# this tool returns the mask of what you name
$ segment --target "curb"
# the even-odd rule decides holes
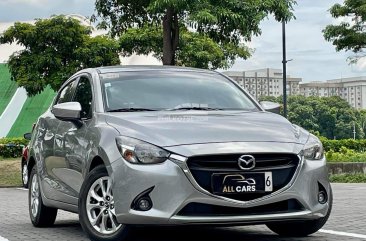
[[[4,189],[17,188],[23,188],[23,186],[0,186],[0,189]]]
[[[366,162],[338,162],[336,163],[327,163],[328,170],[329,174],[336,174],[351,173],[355,173],[366,174]]]

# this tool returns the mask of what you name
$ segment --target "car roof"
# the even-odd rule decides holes
[[[111,66],[101,67],[95,68],[96,71],[101,74],[109,73],[122,72],[143,71],[160,71],[162,70],[167,71],[165,70],[172,71],[193,72],[210,73],[217,73],[216,71],[194,68],[185,67],[171,66],[167,66],[137,65],[127,65],[125,66]]]

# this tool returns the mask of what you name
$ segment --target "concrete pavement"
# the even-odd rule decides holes
[[[130,240],[149,241],[195,240],[197,240],[198,235],[204,236],[206,240],[214,241],[239,240],[262,241],[270,240],[273,241],[299,241],[304,240],[309,241],[366,240],[366,184],[333,184],[334,196],[334,208],[330,219],[321,232],[315,234],[306,238],[281,238],[267,229],[265,225],[223,228],[211,228],[207,227],[183,228],[161,227],[141,228],[134,230],[130,236]],[[22,241],[27,240],[48,241],[53,240],[62,241],[75,240],[88,241],[79,224],[77,215],[59,211],[56,223],[52,228],[34,228],[31,224],[29,218],[27,201],[28,197],[26,190],[18,189],[0,189],[0,241]]]

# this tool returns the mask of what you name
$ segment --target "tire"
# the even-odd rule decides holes
[[[324,226],[328,219],[331,213],[333,201],[332,190],[330,187],[329,204],[329,208],[327,213],[324,217],[319,219],[299,222],[295,222],[271,223],[265,225],[272,231],[276,233],[281,236],[290,237],[305,237],[314,233],[315,233]]]
[[[28,188],[29,178],[27,165],[25,161],[23,159],[21,163],[21,167],[22,177],[21,175],[22,181],[22,185],[24,188]]]
[[[28,205],[29,203],[29,213],[32,224],[36,227],[48,227],[53,225],[55,221],[57,214],[57,209],[45,206],[43,203],[42,198],[40,187],[39,178],[36,170],[36,166],[34,166],[31,172],[29,186]]]
[[[121,241],[126,239],[129,231],[129,227],[125,225],[117,223],[114,206],[113,192],[110,187],[112,183],[104,166],[98,166],[89,173],[82,186],[79,198],[79,220],[84,231],[92,241]]]

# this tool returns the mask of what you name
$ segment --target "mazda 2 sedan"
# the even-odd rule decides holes
[[[279,107],[273,103],[259,103],[233,81],[222,74],[206,70],[169,67],[122,67],[118,66],[81,70],[64,83],[51,106],[39,119],[33,132],[29,148],[29,211],[32,224],[37,227],[53,225],[58,209],[78,213],[82,227],[91,240],[124,240],[132,226],[151,225],[234,225],[265,224],[272,230],[280,235],[293,236],[306,236],[319,230],[326,222],[331,212],[332,197],[322,145],[318,138],[273,112]]]

